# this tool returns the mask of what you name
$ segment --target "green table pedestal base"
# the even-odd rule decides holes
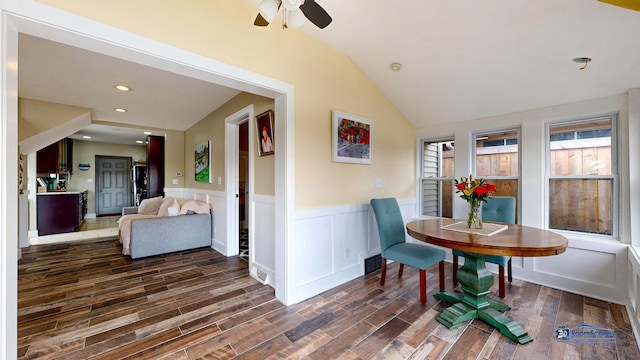
[[[504,335],[521,344],[529,343],[533,338],[516,322],[501,313],[511,308],[500,301],[487,297],[490,288],[493,284],[493,274],[486,270],[484,255],[469,253],[464,253],[465,259],[464,266],[456,273],[464,293],[450,292],[443,292],[433,295],[438,299],[453,305],[448,308],[437,317],[438,321],[449,328],[455,328],[470,320],[477,318],[496,328]]]

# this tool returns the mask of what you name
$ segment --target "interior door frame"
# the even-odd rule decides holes
[[[286,305],[299,301],[294,289],[293,275],[288,271],[292,266],[293,257],[288,250],[295,236],[295,92],[292,84],[162,43],[33,1],[0,1],[0,23],[2,55],[0,60],[0,166],[0,212],[4,215],[0,222],[0,307],[10,310],[0,316],[0,340],[5,346],[0,352],[0,357],[14,357],[17,350],[17,314],[10,309],[17,309],[17,290],[18,222],[16,209],[18,205],[16,170],[18,166],[18,102],[17,95],[18,33],[23,33],[113,56],[238,89],[275,100],[275,132],[279,134],[278,150],[275,154],[276,177],[275,200],[275,226],[276,298]]]
[[[252,104],[225,118],[225,172],[227,175],[225,186],[227,208],[228,212],[226,229],[227,231],[227,252],[230,256],[239,254],[239,181],[239,126],[247,121],[249,125],[248,132],[249,140],[253,138],[254,105]],[[245,206],[248,210],[248,215],[247,220],[248,224],[249,248],[249,273],[253,268],[253,264],[252,255],[253,251],[254,227],[252,201],[254,190],[254,159],[253,155],[254,147],[254,142],[248,141],[248,185],[245,189],[246,195],[245,202]]]
[[[128,200],[125,206],[132,206],[132,179],[131,175],[132,169],[132,157],[122,156],[95,155],[95,180],[94,197],[95,201],[94,205],[96,216],[100,216],[99,211],[100,198],[99,193],[100,189],[99,188],[101,184],[100,168],[98,159],[104,160],[107,159],[123,159],[128,161],[125,177],[127,185],[127,195]]]

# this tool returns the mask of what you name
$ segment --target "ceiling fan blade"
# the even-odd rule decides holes
[[[269,23],[259,12],[254,22],[254,25],[263,27],[269,25]]]
[[[331,23],[332,19],[330,15],[318,4],[313,0],[305,0],[303,4],[300,6],[300,10],[302,11],[306,18],[318,27],[323,29]]]

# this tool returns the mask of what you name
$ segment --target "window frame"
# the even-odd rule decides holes
[[[518,184],[516,202],[516,210],[517,216],[516,223],[521,225],[521,207],[522,181],[521,177],[522,173],[522,132],[520,127],[509,127],[500,130],[482,131],[476,131],[471,134],[471,163],[472,173],[476,176],[481,177],[487,181],[496,180],[502,181],[507,180],[516,180]],[[477,176],[477,138],[483,136],[506,133],[515,132],[517,141],[518,176]],[[508,147],[513,145],[504,145]]]
[[[455,178],[455,174],[451,177],[447,177],[441,176],[442,168],[438,167],[439,176],[435,177],[431,176],[426,178],[424,175],[424,149],[425,143],[435,143],[452,142],[454,145],[454,167],[455,165],[455,137],[453,136],[447,136],[435,138],[424,138],[418,139],[418,148],[419,156],[417,157],[419,174],[418,175],[418,199],[417,203],[418,211],[418,216],[423,217],[432,217],[434,216],[424,214],[424,180],[441,182],[448,181],[454,182]],[[438,218],[442,218],[442,203],[439,201],[438,208]],[[438,194],[438,199],[442,199],[442,189],[439,187]],[[442,160],[442,154],[439,152],[439,159]],[[452,196],[452,201],[454,200],[454,196]]]
[[[544,212],[545,210],[544,222],[545,228],[564,235],[568,237],[574,237],[579,236],[584,239],[615,241],[619,241],[620,225],[619,209],[620,205],[619,168],[618,163],[621,157],[620,151],[619,124],[619,113],[612,113],[603,115],[576,119],[549,121],[545,123],[545,200]],[[585,231],[580,231],[550,228],[550,221],[551,214],[550,201],[551,181],[554,180],[576,180],[580,179],[595,180],[611,180],[611,217],[612,221],[611,228],[611,235],[592,233]],[[611,175],[551,175],[551,142],[550,140],[552,127],[560,125],[568,125],[585,123],[607,119],[611,119],[611,157],[610,161],[611,171]]]

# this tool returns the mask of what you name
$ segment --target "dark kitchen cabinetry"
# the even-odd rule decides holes
[[[164,195],[163,188],[164,190],[165,160],[165,139],[161,136],[153,136],[151,135],[147,137],[147,186],[147,197],[150,198]]]
[[[37,169],[37,173],[58,173],[58,143],[54,143],[38,151],[37,152],[37,163],[36,167]]]
[[[38,174],[51,173],[71,173],[73,168],[73,140],[66,138],[37,151],[37,160],[36,169]]]
[[[77,230],[81,224],[86,214],[87,200],[87,191],[79,193],[69,193],[65,192],[37,194],[37,224],[39,236],[62,233],[72,232]]]

